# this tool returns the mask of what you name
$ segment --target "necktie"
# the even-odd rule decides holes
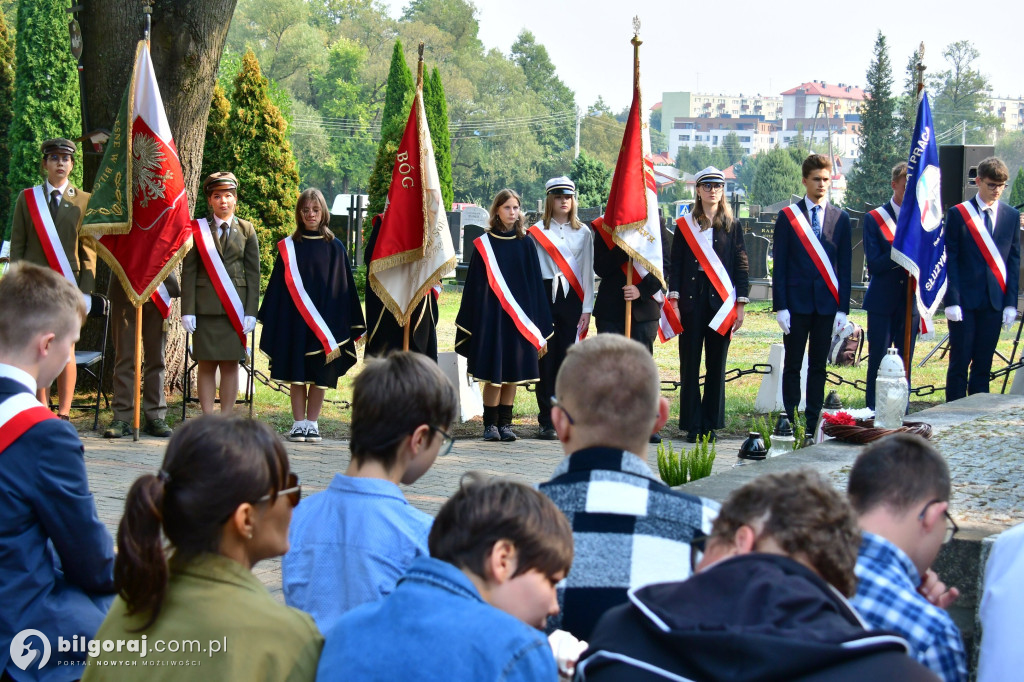
[[[220,244],[223,252],[226,247],[229,227],[228,223],[222,223],[221,227]]]
[[[51,215],[54,219],[58,210],[60,201],[61,192],[55,189],[51,191],[51,200],[49,204],[49,208]]]
[[[821,226],[818,214],[820,207],[816,206],[812,208],[812,217],[811,226],[814,233],[816,237],[820,239],[821,235]]]
[[[991,217],[992,209],[987,207],[983,209],[985,226],[987,231],[991,234],[993,234],[993,226]]]

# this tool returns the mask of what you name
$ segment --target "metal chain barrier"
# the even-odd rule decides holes
[[[734,368],[726,372],[724,381],[727,383],[735,380],[747,375],[754,374],[766,375],[771,373],[772,365],[765,363],[757,363],[748,369]],[[670,392],[678,390],[681,385],[680,381],[661,380],[661,390]],[[704,385],[706,376],[702,375],[699,381],[699,387]]]

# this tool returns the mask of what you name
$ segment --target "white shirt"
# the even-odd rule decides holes
[[[1024,593],[1020,588],[1024,575],[1024,524],[1020,524],[1002,533],[996,540],[984,571],[984,590],[980,601],[979,612],[982,630],[977,682],[992,682],[1016,679],[1024,665],[1024,648],[1019,647],[1020,615],[1024,608]]]
[[[565,245],[575,258],[581,273],[581,285],[584,291],[582,313],[592,313],[594,302],[593,235],[592,230],[584,225],[577,229],[572,228],[570,224],[562,224],[552,219],[549,228],[544,232],[555,245]],[[561,290],[568,294],[571,287],[558,266],[539,242],[533,240],[537,250],[542,278],[556,280],[553,289],[554,296]],[[543,221],[539,221],[538,224],[543,231]]]
[[[0,363],[0,378],[8,378],[17,382],[23,385],[31,391],[33,395],[37,392],[37,381],[27,372],[17,367],[7,364]]]
[[[996,225],[998,207],[1000,202],[998,200],[993,202],[991,206],[987,205],[981,200],[980,196],[976,195],[974,200],[979,211],[979,216],[981,219],[981,223],[980,227],[985,228],[984,217],[984,212],[989,209],[990,212],[990,217],[993,233]]]
[[[222,220],[215,216],[214,219],[217,229],[217,233],[216,238],[220,241],[226,233],[230,232],[230,227],[233,219],[233,215],[226,220]]]
[[[901,206],[895,202],[895,197],[894,194],[890,201],[890,205],[894,208],[895,214],[893,217],[897,222],[900,214]]]
[[[62,198],[69,184],[67,180],[59,187],[55,187],[50,184],[48,180],[44,182],[46,193],[46,198],[49,203],[52,197],[52,191],[56,190],[60,192],[60,198],[58,199],[58,203]]]
[[[812,202],[806,194],[803,200],[807,209],[807,217],[809,225],[813,225],[812,209],[816,206],[821,210],[818,215],[819,225],[823,228],[826,209],[828,203],[827,199],[827,195],[823,196],[818,203]]]

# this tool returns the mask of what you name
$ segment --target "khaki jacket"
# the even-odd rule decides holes
[[[213,216],[207,216],[211,230],[226,270],[232,281],[242,303],[245,316],[256,316],[258,307],[260,275],[259,245],[253,225],[243,219],[233,218],[226,246],[222,248]],[[181,315],[222,315],[226,313],[202,261],[197,243],[187,254],[182,265],[181,296],[182,302]]]
[[[55,227],[81,291],[91,294],[95,285],[96,252],[79,239],[82,221],[91,195],[69,184],[64,193],[54,221]],[[26,203],[25,191],[18,194],[12,224],[10,259],[12,263],[22,260],[49,268],[47,260]]]

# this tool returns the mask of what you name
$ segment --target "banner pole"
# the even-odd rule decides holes
[[[403,344],[402,351],[409,351],[410,347],[410,337],[411,315],[410,318],[406,320],[406,322],[403,328]]]
[[[905,327],[904,332],[903,358],[906,378],[909,386],[912,360],[911,343],[915,331],[912,327],[913,314],[915,301],[915,293],[917,286],[916,278],[908,272],[908,283],[906,295]],[[917,99],[921,99],[924,88],[924,75],[925,67],[923,63],[924,45],[922,40],[918,52],[918,62],[916,67],[918,72],[917,89]]]
[[[141,337],[142,315],[142,306],[138,305],[135,309],[136,313],[135,328],[134,381],[134,415],[133,419],[134,433],[134,441],[139,441],[141,402],[140,398],[141,388],[142,335]]]
[[[631,338],[631,322],[632,300],[626,300],[624,334],[627,338]],[[626,285],[630,286],[632,281],[633,267],[633,260],[631,257],[628,262],[626,277]]]

